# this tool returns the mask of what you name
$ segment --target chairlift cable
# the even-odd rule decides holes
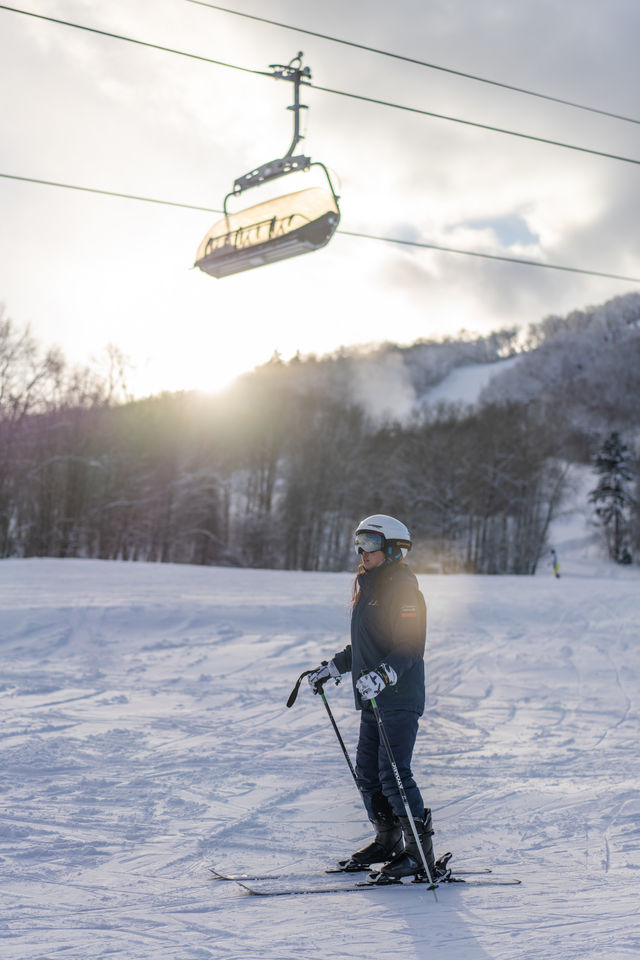
[[[218,214],[224,213],[220,209],[137,195],[54,181],[5,173],[0,172],[0,178],[7,179],[89,193],[130,200],[176,207]]]
[[[473,257],[561,271],[632,283],[640,283],[640,278],[537,261],[460,249],[433,244],[353,231],[338,229],[336,233],[355,238],[371,240],[405,246]],[[105,196],[218,214],[224,213],[220,209],[150,197],[136,195],[72,184],[0,172],[0,178],[96,194]]]
[[[312,83],[304,85],[323,92],[419,115],[448,121],[484,130],[587,154],[634,165],[640,165],[640,160],[524,133],[430,111],[349,92],[318,86]],[[0,9],[63,25],[145,47],[177,55],[258,76],[273,78],[274,74],[175,49],[102,30],[0,4]]]
[[[240,66],[208,57],[149,42],[84,25],[5,5],[0,3],[0,10],[4,10],[76,29],[152,49],[181,56],[211,64],[236,70],[242,72],[271,78],[272,74],[267,72]]]
[[[605,158],[633,164],[640,165],[640,160],[612,154],[591,148],[583,147],[530,134],[515,131],[508,129],[455,117],[366,96],[319,86],[315,84],[309,84],[313,89],[323,92],[378,105],[389,107],[403,111],[443,120],[492,132],[499,133],[515,137]]]
[[[631,277],[561,265],[554,264],[503,255],[492,254],[455,248],[418,241],[412,241],[395,238],[339,229],[336,233],[361,239],[367,239],[418,248],[485,259],[494,260],[523,265],[594,276],[628,282],[639,283],[640,279]]]
[[[389,51],[288,24],[251,14],[235,10],[202,0],[185,0],[190,3],[237,16],[346,46],[438,71],[534,97],[630,123],[640,124],[640,120],[602,109],[582,104],[555,96],[534,91],[504,82],[494,80]]]

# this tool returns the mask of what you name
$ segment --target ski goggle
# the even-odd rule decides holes
[[[364,552],[369,553],[375,552],[384,549],[385,539],[383,535],[375,532],[364,531],[356,533],[354,543],[355,551],[359,554]]]

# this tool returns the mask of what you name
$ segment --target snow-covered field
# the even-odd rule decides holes
[[[445,957],[449,960],[590,960],[638,958],[640,850],[639,744],[640,580],[637,569],[590,567],[587,562],[565,563],[560,581],[544,566],[536,578],[422,577],[429,608],[428,705],[416,748],[415,772],[434,813],[436,852],[453,851],[458,865],[491,865],[496,874],[522,878],[522,887],[442,888],[435,897],[422,887],[268,899],[250,898],[233,884],[209,880],[207,868],[314,870],[349,852],[369,836],[358,796],[320,700],[304,685],[292,710],[284,704],[298,674],[345,644],[350,575],[218,569],[69,560],[4,560],[0,565],[1,720],[0,955],[7,960],[111,960],[205,960],[375,960]],[[358,730],[349,687],[345,683],[326,692],[350,750]]]

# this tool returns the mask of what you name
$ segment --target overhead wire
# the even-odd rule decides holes
[[[437,244],[378,235],[362,232],[338,229],[337,234],[354,238],[371,240],[404,246],[509,263],[633,283],[640,283],[640,278],[593,270],[503,255],[461,249]],[[122,199],[162,205],[218,214],[223,214],[222,210],[204,206],[90,187],[0,172],[0,178],[60,188]]]
[[[0,9],[79,30],[118,40],[163,52],[185,57],[218,66],[224,67],[247,73],[261,76],[272,77],[270,73],[240,66],[201,55],[188,52],[119,34],[69,21],[6,5],[0,3]]]
[[[0,178],[42,185],[117,198],[162,205],[218,214],[224,213],[220,209],[150,197],[125,193],[61,182],[0,172]]]
[[[500,261],[560,271],[587,275],[635,283],[640,283],[640,278],[636,278],[569,266],[547,263],[528,259],[461,249],[419,241],[413,241],[338,229],[337,233],[357,238],[374,240],[406,246],[443,252],[496,261]]]
[[[305,82],[303,85],[322,92],[415,114],[442,120],[522,139],[633,165],[640,165],[640,159],[633,158],[568,143],[478,122],[455,117],[402,104]],[[6,5],[0,3],[0,10],[8,11],[130,43],[144,47],[259,76],[273,78],[273,74],[165,46],[56,18]]]
[[[352,237],[485,259],[593,276],[627,282],[640,283],[640,278],[502,255],[465,250],[436,244],[345,230],[337,230],[339,234]],[[323,92],[471,126],[624,162],[640,165],[638,160],[505,129],[465,120],[361,95],[305,83],[304,85]],[[0,3],[1,9],[114,39],[232,69],[251,74],[272,78],[273,74],[134,38],[17,8]],[[5,173],[0,173],[3,178],[136,201],[213,213],[223,213],[219,209],[197,205],[48,180]],[[237,12],[211,4],[201,4],[232,13]],[[200,0],[188,0],[195,3]]]
[[[634,124],[640,124],[640,120],[600,108],[593,107],[556,96],[534,91],[508,83],[495,80],[390,51],[312,30],[284,23],[268,18],[236,10],[203,0],[185,0],[190,3],[217,11],[284,29],[378,55],[441,72],[537,98]]]
[[[545,144],[592,155],[636,165],[640,165],[640,160],[593,149],[570,144],[560,141],[473,121],[463,119],[375,98],[310,84],[311,88],[324,92],[341,96],[420,115],[443,120],[492,132],[499,133],[526,140]]]

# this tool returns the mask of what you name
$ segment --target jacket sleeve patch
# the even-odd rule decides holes
[[[415,605],[403,605],[400,609],[400,618],[417,618],[417,609]]]

